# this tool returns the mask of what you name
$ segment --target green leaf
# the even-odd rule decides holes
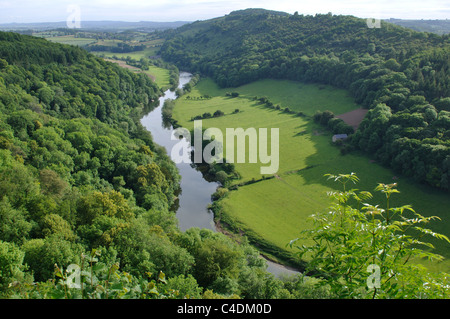
[[[161,271],[158,275],[158,281],[162,282],[166,284],[167,282],[165,276],[166,275],[162,272]]]

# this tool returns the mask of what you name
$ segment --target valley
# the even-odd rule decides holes
[[[406,29],[395,19],[381,21],[379,28],[368,27],[365,19],[349,15],[289,13],[262,9],[244,9],[211,19],[190,22],[156,23],[93,22],[88,29],[47,28],[21,29],[17,32],[0,32],[0,298],[165,299],[369,299],[448,298],[450,271],[450,39],[445,23],[409,22]],[[192,137],[188,142],[180,140],[173,132]],[[184,144],[183,164],[176,151]],[[71,282],[78,275],[83,285]],[[90,269],[76,274],[68,270]]]

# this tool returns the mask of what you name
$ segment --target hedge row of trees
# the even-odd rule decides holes
[[[449,189],[449,140],[450,82],[449,78],[450,54],[450,36],[418,32],[381,21],[381,28],[367,28],[366,20],[348,16],[335,16],[331,14],[303,15],[282,15],[260,10],[247,10],[233,13],[222,18],[197,22],[172,31],[169,40],[163,45],[161,53],[164,58],[186,69],[213,77],[221,87],[233,87],[264,78],[275,78],[328,84],[349,90],[356,102],[369,109],[377,109],[370,113],[352,140],[355,146],[367,152],[383,163],[406,175],[414,176],[417,180],[442,189]],[[427,158],[414,153],[419,144],[422,151],[429,150]]]

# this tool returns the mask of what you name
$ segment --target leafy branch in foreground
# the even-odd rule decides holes
[[[56,279],[52,279],[45,282],[37,282],[32,284],[16,282],[12,283],[9,288],[13,290],[16,297],[26,299],[158,299],[175,298],[180,294],[176,290],[164,287],[167,283],[165,274],[161,272],[152,280],[153,275],[148,272],[149,281],[142,278],[137,278],[126,272],[120,271],[118,262],[108,266],[98,261],[99,251],[94,249],[90,254],[83,254],[81,264],[70,264],[65,270],[61,267],[55,264],[55,275]]]
[[[450,243],[448,237],[423,227],[438,216],[424,217],[409,206],[390,207],[390,199],[392,195],[399,192],[396,188],[396,184],[380,184],[374,189],[386,194],[386,207],[364,203],[372,197],[372,193],[355,189],[347,190],[347,184],[360,181],[355,173],[334,175],[327,174],[328,178],[340,183],[344,191],[328,193],[334,202],[326,212],[312,215],[313,228],[303,231],[301,237],[291,241],[289,246],[298,248],[298,255],[308,261],[307,273],[321,278],[320,285],[328,285],[336,298],[448,298],[450,285],[449,275],[444,273],[435,274],[428,272],[426,268],[416,262],[423,258],[440,261],[444,258],[430,251],[434,246],[425,240],[425,234]]]

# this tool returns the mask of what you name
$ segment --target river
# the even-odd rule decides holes
[[[179,206],[176,212],[176,215],[179,221],[179,227],[182,232],[192,227],[205,228],[217,231],[215,226],[213,213],[207,208],[211,201],[211,196],[216,190],[219,184],[214,182],[209,182],[204,179],[201,173],[187,163],[176,164],[181,176],[181,193],[179,196]],[[170,156],[171,148],[180,141],[173,137],[173,127],[164,127],[162,115],[162,107],[167,99],[175,100],[177,97],[174,91],[167,90],[159,100],[159,106],[141,119],[142,125],[151,132],[153,139],[155,143],[164,147]],[[267,260],[268,271],[277,276],[284,274],[292,274],[297,272],[291,269]],[[190,81],[192,74],[185,72],[180,72],[179,83],[179,88],[181,88]]]

